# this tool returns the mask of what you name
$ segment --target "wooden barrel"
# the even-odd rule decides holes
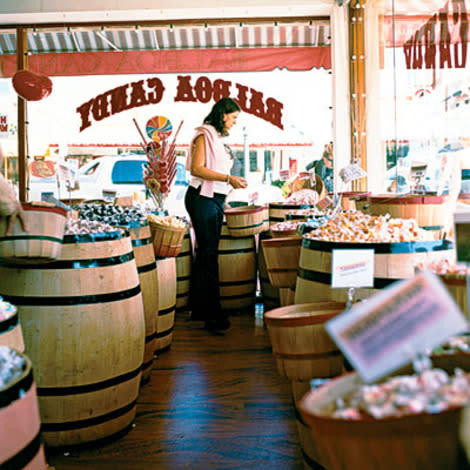
[[[218,250],[220,303],[223,310],[236,310],[254,308],[256,299],[257,270],[256,269],[256,245],[254,236],[242,237],[231,237],[225,223],[222,228],[222,232]]]
[[[183,239],[181,250],[176,259],[177,290],[176,291],[176,311],[184,311],[188,305],[189,301],[190,285],[190,280],[192,268],[193,255],[191,234],[189,225]]]
[[[137,268],[142,295],[145,323],[145,340],[144,355],[142,367],[142,382],[147,381],[150,377],[157,340],[156,333],[156,320],[159,308],[157,268],[149,224],[128,228],[132,241],[132,246]]]
[[[269,280],[273,286],[282,288],[291,287],[295,287],[296,283],[302,240],[301,236],[292,237],[277,238],[262,240],[261,244],[266,262],[266,267]]]
[[[158,311],[158,315],[156,321],[156,337],[157,335],[155,354],[159,355],[170,349],[172,340],[175,319],[176,301],[176,257],[170,257],[169,258],[157,259],[158,291],[159,306]]]
[[[402,196],[396,195],[375,195],[368,197],[369,211],[370,215],[384,215],[388,213],[394,218],[411,218],[415,219],[420,227],[430,232],[434,239],[440,239],[444,229],[445,224],[448,218],[449,205],[447,203],[447,195],[437,196],[414,196],[406,195]]]
[[[343,356],[324,328],[324,323],[344,311],[345,304],[334,302],[315,302],[283,307],[269,311],[265,315],[265,320],[278,370],[281,375],[287,377],[291,380],[308,380],[319,377],[332,377],[340,374],[343,369]]]
[[[235,207],[225,210],[225,215],[227,222],[227,226],[229,233],[232,237],[248,237],[262,232],[268,230],[268,211],[265,206],[255,205],[247,205],[249,206]]]
[[[289,287],[285,288],[279,288],[280,294],[280,306],[282,307],[291,305],[295,303],[295,288]]]
[[[286,219],[286,214],[291,211],[295,210],[304,209],[311,209],[317,206],[314,204],[292,204],[280,202],[278,203],[269,203],[268,207],[269,215],[269,225],[271,226]]]
[[[340,192],[336,193],[339,196],[341,196],[341,210],[352,211],[359,210],[356,204],[357,199],[365,198],[371,194],[369,193],[350,191]],[[334,197],[335,193],[327,193],[332,201]]]
[[[22,227],[18,219],[14,222],[12,230],[10,234],[6,236],[7,218],[0,218],[0,258],[5,259],[14,264],[35,264],[41,262],[47,262],[58,258],[61,252],[67,211],[50,203],[23,203],[24,218],[27,225],[27,231],[23,231]]]
[[[40,431],[41,427],[36,388],[33,376],[31,360],[27,357],[22,355],[26,362],[25,368],[21,375],[0,392],[0,468],[7,470],[45,470],[49,468],[46,462]]]
[[[379,419],[348,420],[319,415],[320,410],[354,390],[362,382],[356,373],[350,373],[334,379],[303,397],[299,406],[303,418],[310,427],[322,461],[328,470],[350,469],[373,470],[421,469],[432,470],[455,470],[463,468],[459,463],[459,443],[458,434],[459,424],[462,414],[462,408],[455,408],[434,414],[420,414]]]
[[[59,261],[46,264],[30,266],[26,268],[0,267],[0,295],[18,307],[25,341],[25,351],[34,363],[44,442],[50,446],[72,445],[97,440],[121,432],[130,426],[135,416],[144,351],[145,323],[140,285],[130,237],[119,231],[108,233],[66,236]]]
[[[455,260],[455,249],[450,241],[440,240],[393,243],[352,243],[330,242],[315,240],[303,237],[295,293],[295,303],[332,300],[343,302],[347,301],[348,288],[331,288],[332,251],[336,249],[346,249],[353,250],[374,249],[374,286],[370,288],[356,288],[355,299],[362,299],[367,298],[375,294],[377,290],[382,289],[399,280],[411,278],[415,276],[415,266],[422,262],[424,265],[444,259]]]
[[[20,352],[24,352],[24,342],[21,325],[19,318],[18,312],[15,307],[15,313],[12,315],[2,320],[0,318],[0,345],[7,346],[16,350]]]
[[[264,312],[276,308],[280,306],[280,291],[278,287],[272,286],[268,277],[264,253],[261,243],[258,248],[257,258],[258,268],[258,273],[259,285],[262,297],[262,301],[264,308]],[[269,232],[260,233],[260,244],[263,239],[269,239],[270,237]]]
[[[324,468],[321,464],[321,456],[317,445],[314,439],[310,428],[301,415],[299,408],[300,403],[305,394],[307,394],[311,389],[310,381],[291,381],[292,400],[296,421],[297,431],[305,470],[324,470]]]

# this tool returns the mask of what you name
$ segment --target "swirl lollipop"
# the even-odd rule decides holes
[[[154,141],[158,142],[161,140],[161,136],[164,135],[168,138],[172,132],[173,127],[170,120],[163,116],[154,116],[147,121],[146,126],[146,131],[148,136]]]

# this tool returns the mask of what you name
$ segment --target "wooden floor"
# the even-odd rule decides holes
[[[48,463],[57,470],[204,469],[299,470],[303,469],[289,382],[278,375],[262,315],[262,308],[256,311],[231,317],[232,327],[224,336],[214,336],[202,329],[201,323],[187,321],[187,315],[177,314],[171,349],[155,360],[149,382],[142,387],[138,402],[135,426],[124,436],[107,444],[71,449],[49,450],[47,454]]]

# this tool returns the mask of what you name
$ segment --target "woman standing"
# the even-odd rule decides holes
[[[230,326],[229,318],[221,309],[219,295],[218,249],[224,214],[224,203],[226,196],[232,188],[245,188],[247,184],[246,179],[230,175],[230,170],[233,163],[224,146],[223,139],[235,124],[240,113],[240,107],[232,98],[222,98],[213,107],[202,126],[198,127],[192,141],[186,166],[192,176],[185,198],[185,205],[194,229],[197,246],[197,252],[192,272],[190,296],[191,320],[205,320],[205,328],[211,331],[227,330]]]

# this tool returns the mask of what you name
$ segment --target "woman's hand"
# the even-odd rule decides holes
[[[247,186],[247,182],[244,178],[230,175],[228,179],[228,183],[235,189],[246,188]]]

